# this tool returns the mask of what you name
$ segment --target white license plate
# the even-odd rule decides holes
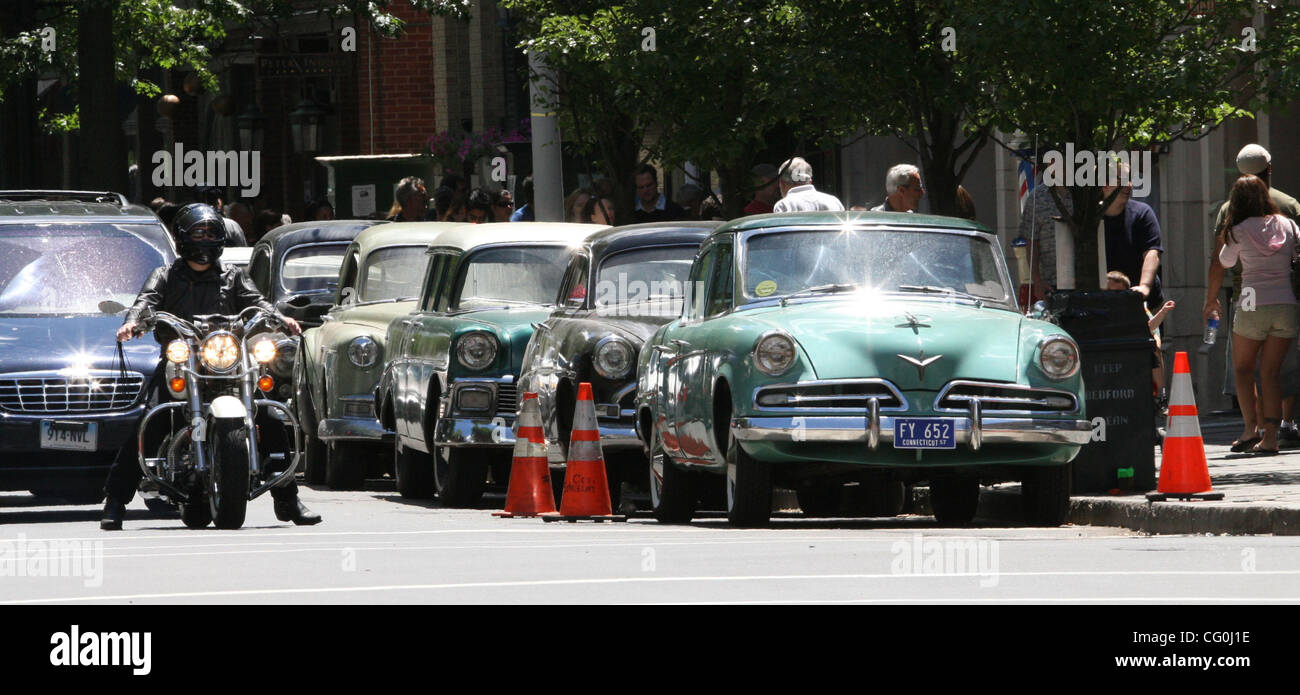
[[[97,447],[97,423],[68,421],[41,420],[41,448],[48,449],[83,451],[95,451]]]
[[[956,423],[955,419],[937,418],[899,418],[894,421],[894,447],[900,449],[956,449]]]

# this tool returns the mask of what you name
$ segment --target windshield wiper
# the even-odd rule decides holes
[[[975,299],[979,301],[986,301],[986,299],[973,294],[961,291],[948,287],[942,287],[930,285],[900,285],[896,288],[900,291],[943,294],[947,294]]]
[[[850,283],[829,283],[808,288],[792,294],[786,295],[780,299],[783,307],[789,299],[818,295],[819,294],[829,294],[857,290],[859,285]]]

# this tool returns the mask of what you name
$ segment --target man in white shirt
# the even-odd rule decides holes
[[[887,173],[886,182],[887,197],[882,204],[871,209],[875,211],[914,212],[924,194],[924,188],[922,184],[919,169],[915,166],[908,164],[899,164],[891,168]]]
[[[843,211],[845,208],[835,196],[817,191],[812,184],[812,168],[803,158],[795,157],[785,162],[780,168],[779,183],[783,198],[774,205],[773,212],[814,211]]]

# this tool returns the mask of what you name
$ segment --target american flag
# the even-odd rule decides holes
[[[1030,150],[1021,150],[1017,152],[1018,158],[1018,197],[1019,209],[1022,214],[1029,193],[1033,190],[1036,184],[1035,179],[1036,171],[1033,162],[1034,151]]]

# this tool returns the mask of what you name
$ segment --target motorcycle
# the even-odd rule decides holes
[[[139,428],[139,463],[148,485],[165,502],[179,506],[183,523],[190,528],[205,528],[210,522],[220,529],[239,529],[244,523],[248,502],[277,486],[285,484],[296,474],[302,445],[298,423],[290,407],[269,397],[276,384],[270,368],[286,339],[277,316],[254,305],[234,316],[200,315],[190,322],[163,311],[141,315],[138,335],[152,331],[160,322],[168,326],[178,335],[165,346],[165,390],[173,400],[153,407],[144,415]],[[155,451],[146,451],[145,434],[156,417],[170,415],[169,432]],[[266,449],[286,449],[262,456],[264,442],[270,442]],[[118,308],[111,302],[105,302],[101,310]],[[282,471],[271,471],[286,463]]]

